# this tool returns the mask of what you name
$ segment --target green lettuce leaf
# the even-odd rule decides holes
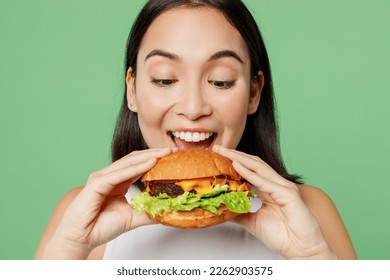
[[[153,216],[161,216],[163,211],[170,212],[174,210],[177,211],[188,211],[199,207],[209,211],[217,215],[221,215],[218,209],[223,203],[231,212],[242,213],[246,213],[250,211],[251,204],[248,195],[248,191],[244,192],[227,192],[228,188],[228,185],[221,186],[217,185],[210,194],[198,195],[192,193],[186,192],[174,198],[170,197],[166,194],[161,194],[155,197],[151,196],[149,193],[145,192],[135,195],[132,199],[130,204],[136,211],[139,215],[144,210]]]

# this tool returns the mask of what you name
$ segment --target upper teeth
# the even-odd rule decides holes
[[[187,142],[197,142],[205,140],[211,137],[213,133],[211,132],[191,132],[177,131],[171,133],[176,137],[181,139]]]

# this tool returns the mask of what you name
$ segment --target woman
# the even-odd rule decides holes
[[[272,82],[266,50],[255,21],[242,2],[238,0],[175,0],[160,1],[152,0],[147,3],[137,19],[130,34],[126,60],[126,90],[113,141],[113,164],[99,171],[91,174],[84,188],[77,188],[66,194],[57,207],[49,223],[36,253],[36,258],[79,259],[104,257],[123,258],[203,258],[202,250],[206,248],[215,253],[204,258],[246,258],[329,259],[355,259],[356,255],[347,232],[335,207],[329,198],[319,189],[299,183],[298,177],[288,174],[282,162],[279,152],[274,114]],[[145,172],[153,166],[158,158],[180,149],[208,148],[231,159],[236,170],[252,185],[262,199],[262,207],[256,212],[240,216],[235,221],[239,226],[229,223],[199,231],[184,231],[159,225],[144,226],[152,223],[145,214],[138,216],[126,201],[137,189],[131,186]],[[189,243],[195,245],[184,250],[182,246]],[[221,253],[216,252],[221,247],[229,247]],[[186,251],[181,255],[175,255],[176,251]],[[119,248],[123,248],[120,253],[112,252]],[[244,248],[239,255],[240,244]],[[168,242],[173,235],[174,241]]]

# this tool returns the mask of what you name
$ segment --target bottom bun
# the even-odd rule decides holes
[[[165,212],[160,216],[156,216],[154,217],[148,214],[149,218],[155,221],[164,225],[171,226],[179,228],[203,228],[225,222],[234,218],[241,214],[232,212],[223,204],[218,210],[221,214],[218,216],[209,211],[205,210],[201,208],[196,208],[190,211],[179,211]]]

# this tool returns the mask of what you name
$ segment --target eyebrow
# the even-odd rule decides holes
[[[211,57],[207,60],[210,61],[217,60],[219,59],[228,57],[236,59],[239,63],[244,63],[240,56],[235,52],[231,50],[221,50],[210,56]],[[145,57],[145,61],[150,58],[154,56],[161,56],[169,59],[175,61],[181,61],[181,58],[177,55],[173,53],[158,49],[152,51]]]
[[[179,56],[173,53],[172,53],[165,51],[157,49],[152,51],[145,57],[145,61],[151,57],[156,56],[161,56],[175,61],[179,61],[181,60]]]
[[[219,51],[211,56],[209,59],[209,61],[215,60],[227,57],[230,57],[235,59],[241,63],[245,63],[243,61],[237,53],[231,50],[221,50],[223,51]]]

